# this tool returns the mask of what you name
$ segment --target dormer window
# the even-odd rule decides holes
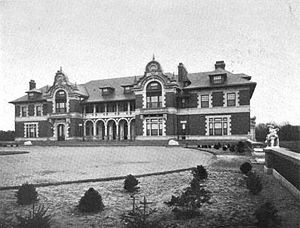
[[[102,95],[109,95],[113,93],[114,89],[115,88],[109,87],[103,87],[99,89],[103,90],[102,91]]]
[[[214,76],[213,79],[213,84],[221,84],[222,82],[222,76],[220,75],[216,75],[218,76]]]
[[[226,74],[218,74],[216,75],[210,75],[210,80],[213,85],[223,84],[226,80]]]
[[[29,99],[33,99],[34,97],[34,93],[28,93],[28,95]]]
[[[124,89],[124,94],[132,93],[132,85],[126,85],[122,86]]]

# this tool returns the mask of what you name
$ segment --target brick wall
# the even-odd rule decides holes
[[[15,105],[15,117],[19,117],[20,115],[20,106],[19,105]]]
[[[232,113],[231,116],[231,133],[232,135],[239,134],[248,134],[248,133],[250,130],[250,113],[248,112],[244,113]]]
[[[183,134],[190,135],[205,135],[205,115],[180,115],[182,116],[178,116],[177,126],[178,128],[178,134],[181,135],[185,135]],[[182,128],[182,124],[181,121],[186,121],[186,127],[185,132]]]
[[[70,112],[76,112],[80,113],[82,112],[80,104],[81,103],[77,100],[71,99],[73,100],[69,100],[69,106],[70,104],[69,108],[70,106]]]
[[[83,121],[80,119],[76,119],[74,118],[70,120],[69,137],[82,137],[83,131],[82,127],[79,126],[79,124],[83,124]]]
[[[43,114],[46,115],[49,113],[49,114],[53,113],[53,108],[52,101],[47,101],[47,103],[44,103],[43,106]]]
[[[250,103],[250,91],[248,90],[240,90],[239,93],[239,104],[242,105],[249,105]]]
[[[167,92],[166,94],[165,92],[166,102],[166,107],[176,107],[176,94],[172,92]]]
[[[212,103],[213,107],[219,106],[223,106],[224,105],[224,101],[223,92],[213,92],[212,95]]]
[[[53,136],[53,132],[51,128],[53,126],[47,121],[40,121],[39,124],[39,137],[51,137]]]
[[[166,124],[166,135],[176,135],[177,133],[177,116],[174,114],[168,114]]]
[[[140,136],[143,135],[143,122],[141,118],[140,119],[140,115],[137,115],[135,118],[135,134],[136,136]]]
[[[29,104],[28,107],[28,115],[30,116],[34,116],[34,108],[35,108],[34,104]]]
[[[136,95],[135,104],[136,109],[140,109],[143,108],[143,97],[140,93],[139,95]]]
[[[18,137],[24,137],[24,123],[22,122],[15,122],[15,135],[16,139]]]
[[[189,97],[187,107],[190,108],[196,108],[198,105],[198,95],[195,93],[191,93]]]

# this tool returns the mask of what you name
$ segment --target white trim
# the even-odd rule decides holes
[[[144,87],[142,91],[143,106],[146,110],[147,106],[146,90],[149,83],[153,82],[157,82],[161,85],[162,93],[162,107],[163,109],[166,105],[166,100],[165,91],[163,83],[159,80],[155,78],[153,78],[149,80],[144,84]],[[138,94],[137,92],[136,94]]]
[[[224,105],[224,107],[237,107],[241,106],[239,104],[239,91],[237,90],[227,90],[223,92],[224,96],[224,102],[225,100]],[[235,106],[228,106],[227,103],[227,97],[229,93],[235,93]]]
[[[36,133],[35,131],[36,137],[33,138],[38,138],[39,136],[39,123],[37,122],[27,122],[25,123],[24,124],[24,138],[29,139],[31,139],[31,137],[26,137],[27,129],[28,125],[35,125],[36,127]]]
[[[213,118],[227,118],[227,135],[222,135],[222,137],[225,136],[231,135],[231,115],[209,115],[205,116],[205,122],[206,130],[205,135],[208,136],[212,136],[210,135],[209,134],[209,119],[211,118],[215,119]],[[215,136],[214,134],[213,136]],[[223,120],[222,121],[223,123]]]
[[[28,105],[20,105],[20,115],[18,116],[21,116],[17,118],[24,117],[22,118],[27,117],[29,116],[29,109]],[[26,109],[26,116],[23,116],[22,113],[22,107],[25,107]]]
[[[245,140],[249,139],[249,136],[247,135],[231,135],[215,136],[210,136],[204,135],[206,136],[200,135],[185,135],[186,139],[189,140]]]
[[[206,108],[202,108],[201,105],[201,96],[204,95],[208,95],[209,101],[208,99],[209,107],[207,108],[212,108],[212,92],[210,91],[200,91],[202,92],[198,92],[197,95],[197,107],[201,109],[208,109]]]
[[[204,114],[218,114],[223,113],[221,114],[233,113],[250,112],[250,105],[242,105],[244,106],[239,106],[223,107],[205,108],[192,108],[178,109],[177,111],[177,115],[185,115]]]
[[[58,88],[53,92],[53,96],[52,99],[50,99],[52,102],[52,113],[56,114],[60,114],[62,113],[57,113],[56,110],[56,93],[61,90],[63,90],[65,92],[66,96],[66,113],[69,113],[70,106],[69,101],[70,99],[69,98],[68,91],[64,88],[60,87]]]
[[[26,117],[17,117],[15,118],[15,122],[19,122],[32,121],[46,121],[48,120],[48,116],[28,116]]]
[[[41,116],[43,116],[43,104],[39,103],[38,104],[34,104],[34,116],[37,117],[36,108],[37,107],[41,107]],[[38,117],[40,117],[39,115]]]

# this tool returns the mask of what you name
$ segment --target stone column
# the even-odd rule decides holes
[[[131,113],[130,106],[130,102],[129,100],[127,107],[128,111],[127,109],[127,112],[129,115]]]
[[[94,103],[93,108],[93,115],[96,116],[96,105]]]
[[[120,122],[116,123],[116,140],[119,140],[119,123]]]
[[[128,121],[128,132],[127,136],[128,140],[131,140],[131,124],[129,123],[132,123]]]
[[[118,116],[119,112],[119,107],[118,103],[114,104],[116,105],[116,113]]]
[[[107,114],[107,103],[105,103],[105,109],[104,112],[106,116]]]
[[[107,121],[104,125],[105,130],[104,133],[104,140],[108,140],[107,131]]]
[[[96,122],[94,122],[93,125],[93,137],[95,140],[96,136],[96,129],[97,131],[96,126]]]
[[[83,137],[86,137],[86,123],[84,121],[83,126]]]

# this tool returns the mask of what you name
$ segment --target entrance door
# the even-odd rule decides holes
[[[65,140],[64,127],[64,125],[63,124],[59,124],[57,127],[57,137],[58,141],[62,141]]]

